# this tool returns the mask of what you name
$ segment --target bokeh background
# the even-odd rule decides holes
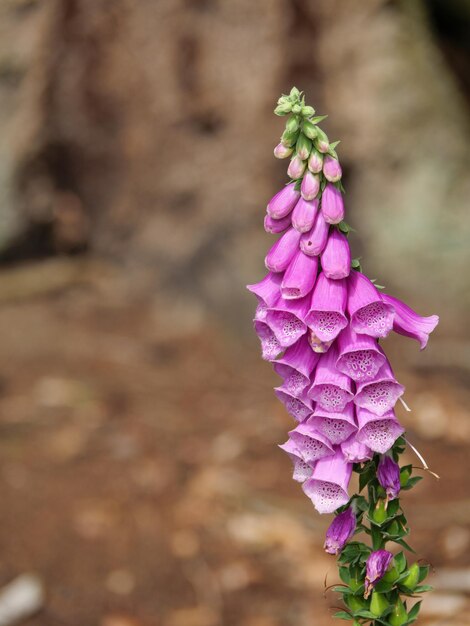
[[[251,324],[254,302],[243,286],[263,277],[263,257],[272,240],[261,228],[266,203],[285,181],[285,164],[271,157],[284,122],[271,113],[278,96],[295,84],[320,113],[330,114],[323,128],[340,144],[349,221],[356,229],[351,243],[366,272],[423,314],[438,313],[442,320],[425,353],[401,337],[386,340],[412,412],[399,412],[411,439],[441,480],[428,476],[404,499],[418,555],[433,564],[436,592],[426,599],[422,624],[463,626],[470,623],[469,365],[470,7],[469,0],[121,0],[1,0],[0,17],[0,588],[24,573],[43,590],[36,614],[19,621],[28,626],[327,626],[336,598],[323,589],[335,580],[335,562],[321,551],[327,519],[319,516],[290,477],[290,462],[277,447],[292,423],[271,392],[277,378],[261,360]]]

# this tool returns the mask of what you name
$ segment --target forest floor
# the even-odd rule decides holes
[[[321,550],[328,519],[317,514],[290,475],[290,462],[277,447],[292,423],[271,392],[276,377],[261,360],[254,340],[244,344],[207,317],[178,328],[159,301],[133,302],[108,279],[91,284],[60,279],[50,293],[33,289],[0,295],[0,587],[23,573],[35,573],[46,588],[43,610],[22,624],[37,626],[327,626],[336,598],[323,589],[335,580],[335,562]],[[470,495],[468,490],[470,425],[465,377],[460,373],[403,371],[408,403],[414,404],[412,414],[401,413],[410,437],[442,480],[428,476],[403,500],[412,529],[411,544],[435,569],[430,581],[437,590],[426,599],[423,623],[459,626],[470,624]],[[12,284],[22,284],[18,275]]]

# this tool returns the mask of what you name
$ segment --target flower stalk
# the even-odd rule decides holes
[[[283,382],[274,391],[296,423],[282,447],[293,463],[293,476],[319,513],[335,514],[326,534],[324,551],[336,557],[342,584],[332,588],[341,595],[345,607],[334,615],[357,626],[406,626],[416,621],[421,604],[414,599],[432,588],[423,583],[430,567],[409,561],[404,552],[413,552],[407,541],[409,529],[400,500],[401,493],[411,490],[422,478],[414,475],[412,465],[400,464],[407,442],[394,409],[405,389],[396,379],[381,342],[393,331],[418,341],[422,350],[426,347],[429,336],[439,321],[437,316],[422,317],[397,298],[386,294],[363,273],[360,260],[351,258],[348,236],[352,229],[345,221],[341,165],[336,150],[338,142],[331,142],[319,125],[327,116],[316,116],[313,107],[306,105],[304,95],[296,87],[280,98],[274,114],[287,117],[285,129],[273,153],[278,159],[291,158],[287,170],[290,181],[269,202],[264,224],[267,232],[281,235],[266,255],[267,277],[248,288],[259,300],[253,324],[261,342],[263,360],[270,361]],[[358,475],[358,493],[349,494],[349,485],[352,474]]]

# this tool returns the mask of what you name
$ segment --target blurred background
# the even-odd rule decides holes
[[[0,624],[14,623],[6,608],[3,587],[20,576],[19,623],[31,626],[317,626],[329,625],[336,598],[323,588],[335,580],[335,563],[321,551],[328,518],[319,516],[291,477],[290,462],[277,447],[292,423],[271,390],[277,379],[260,357],[251,323],[255,302],[243,287],[263,277],[263,257],[272,240],[262,229],[266,201],[286,182],[285,165],[271,156],[285,122],[271,114],[278,97],[296,84],[320,114],[330,114],[323,127],[339,146],[354,256],[361,256],[365,271],[423,314],[439,313],[442,321],[425,352],[403,338],[389,338],[386,344],[413,412],[398,411],[412,441],[441,480],[428,476],[404,501],[418,555],[433,564],[435,593],[426,598],[422,624],[463,626],[470,623],[469,369],[470,153],[470,2],[466,0],[231,0],[1,0],[0,15]]]

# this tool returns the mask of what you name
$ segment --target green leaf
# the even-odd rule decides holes
[[[419,585],[412,591],[416,594],[417,593],[423,593],[428,592],[433,590],[433,587],[430,585]]]
[[[329,116],[327,115],[319,115],[321,116],[317,116],[310,119],[309,121],[314,124],[317,124],[324,120]]]
[[[405,556],[403,552],[399,552],[394,558],[397,569],[400,573],[403,573],[407,566],[407,561]]]
[[[345,611],[338,611],[332,616],[339,619],[352,621],[354,617]]]
[[[370,619],[375,619],[378,617],[373,613],[365,609],[363,609],[354,613],[354,617],[362,617]]]
[[[416,554],[416,551],[408,544],[402,539],[397,539],[393,541],[403,547],[414,554]]]
[[[351,262],[351,266],[352,268],[357,270],[362,271],[360,260],[360,258],[353,258]]]
[[[429,565],[424,565],[426,566],[420,566],[420,572],[418,580],[419,584],[420,583],[428,576],[430,567]]]
[[[407,483],[404,487],[401,488],[404,490],[409,490],[412,488],[419,482],[424,478],[420,476],[416,476],[411,478],[410,478]]]
[[[349,585],[350,580],[350,576],[349,569],[346,567],[343,566],[339,567],[339,575],[341,580],[347,585]]]
[[[408,622],[409,622],[416,619],[419,613],[422,601],[419,601],[414,605],[408,613]]]

